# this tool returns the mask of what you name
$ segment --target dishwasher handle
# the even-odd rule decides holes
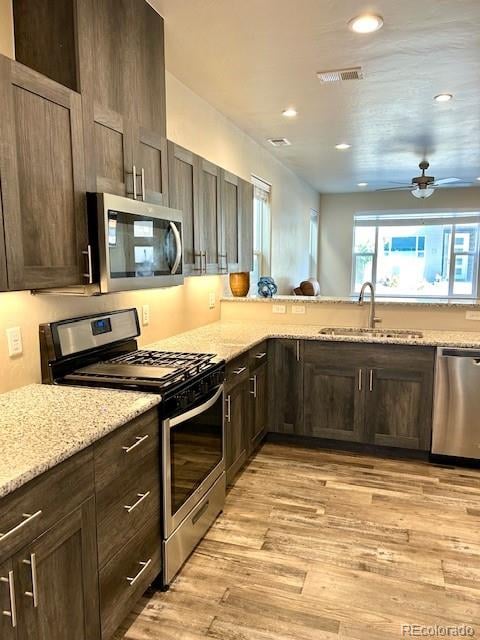
[[[439,351],[439,357],[470,358],[476,361],[480,362],[480,350],[476,349],[449,348],[448,348],[440,348]]]

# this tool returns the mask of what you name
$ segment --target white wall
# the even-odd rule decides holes
[[[321,195],[320,237],[320,282],[322,294],[329,296],[350,296],[350,290],[352,263],[353,216],[359,212],[376,211],[393,211],[449,209],[453,211],[460,209],[480,209],[480,188],[464,188],[438,189],[432,197],[427,200],[417,200],[408,192],[383,193],[379,192]]]

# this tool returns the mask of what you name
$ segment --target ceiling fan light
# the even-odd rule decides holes
[[[435,189],[431,187],[427,187],[422,189],[418,187],[415,188],[411,190],[411,194],[415,197],[420,199],[424,199],[428,198],[434,194],[435,190]]]

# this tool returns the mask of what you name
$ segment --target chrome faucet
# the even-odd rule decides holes
[[[359,304],[362,305],[364,304],[365,296],[365,292],[367,288],[370,288],[371,296],[370,301],[369,320],[368,327],[374,330],[376,323],[381,323],[381,319],[375,316],[375,291],[374,286],[371,282],[367,281],[362,285],[359,296]]]

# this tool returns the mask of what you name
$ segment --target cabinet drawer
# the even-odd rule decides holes
[[[97,526],[99,566],[103,567],[146,523],[155,517],[160,518],[160,462],[157,452],[155,451],[144,460],[144,466],[142,472],[138,475],[129,474],[129,483],[125,483],[125,491],[111,491],[112,498],[109,503],[104,503],[101,509],[97,508]],[[115,480],[111,485],[114,490],[118,484]]]
[[[161,571],[161,544],[160,517],[153,517],[136,535],[100,572],[100,593],[102,638],[106,640],[110,638],[138,599]]]
[[[267,362],[268,358],[268,345],[267,341],[264,341],[249,351],[249,363],[250,371]]]
[[[159,442],[159,419],[157,409],[154,408],[109,435],[96,445],[94,453],[95,469],[95,487],[98,496],[114,479],[123,478],[136,470],[141,470],[146,456],[150,455],[152,451],[158,450]]]
[[[227,363],[226,370],[226,377],[225,388],[227,390],[249,378],[249,353],[247,352],[229,363]]]
[[[66,515],[75,509],[93,493],[94,487],[93,462],[92,449],[83,451],[23,486],[13,493],[0,500],[0,538],[0,561],[12,555],[15,551],[28,544]]]

